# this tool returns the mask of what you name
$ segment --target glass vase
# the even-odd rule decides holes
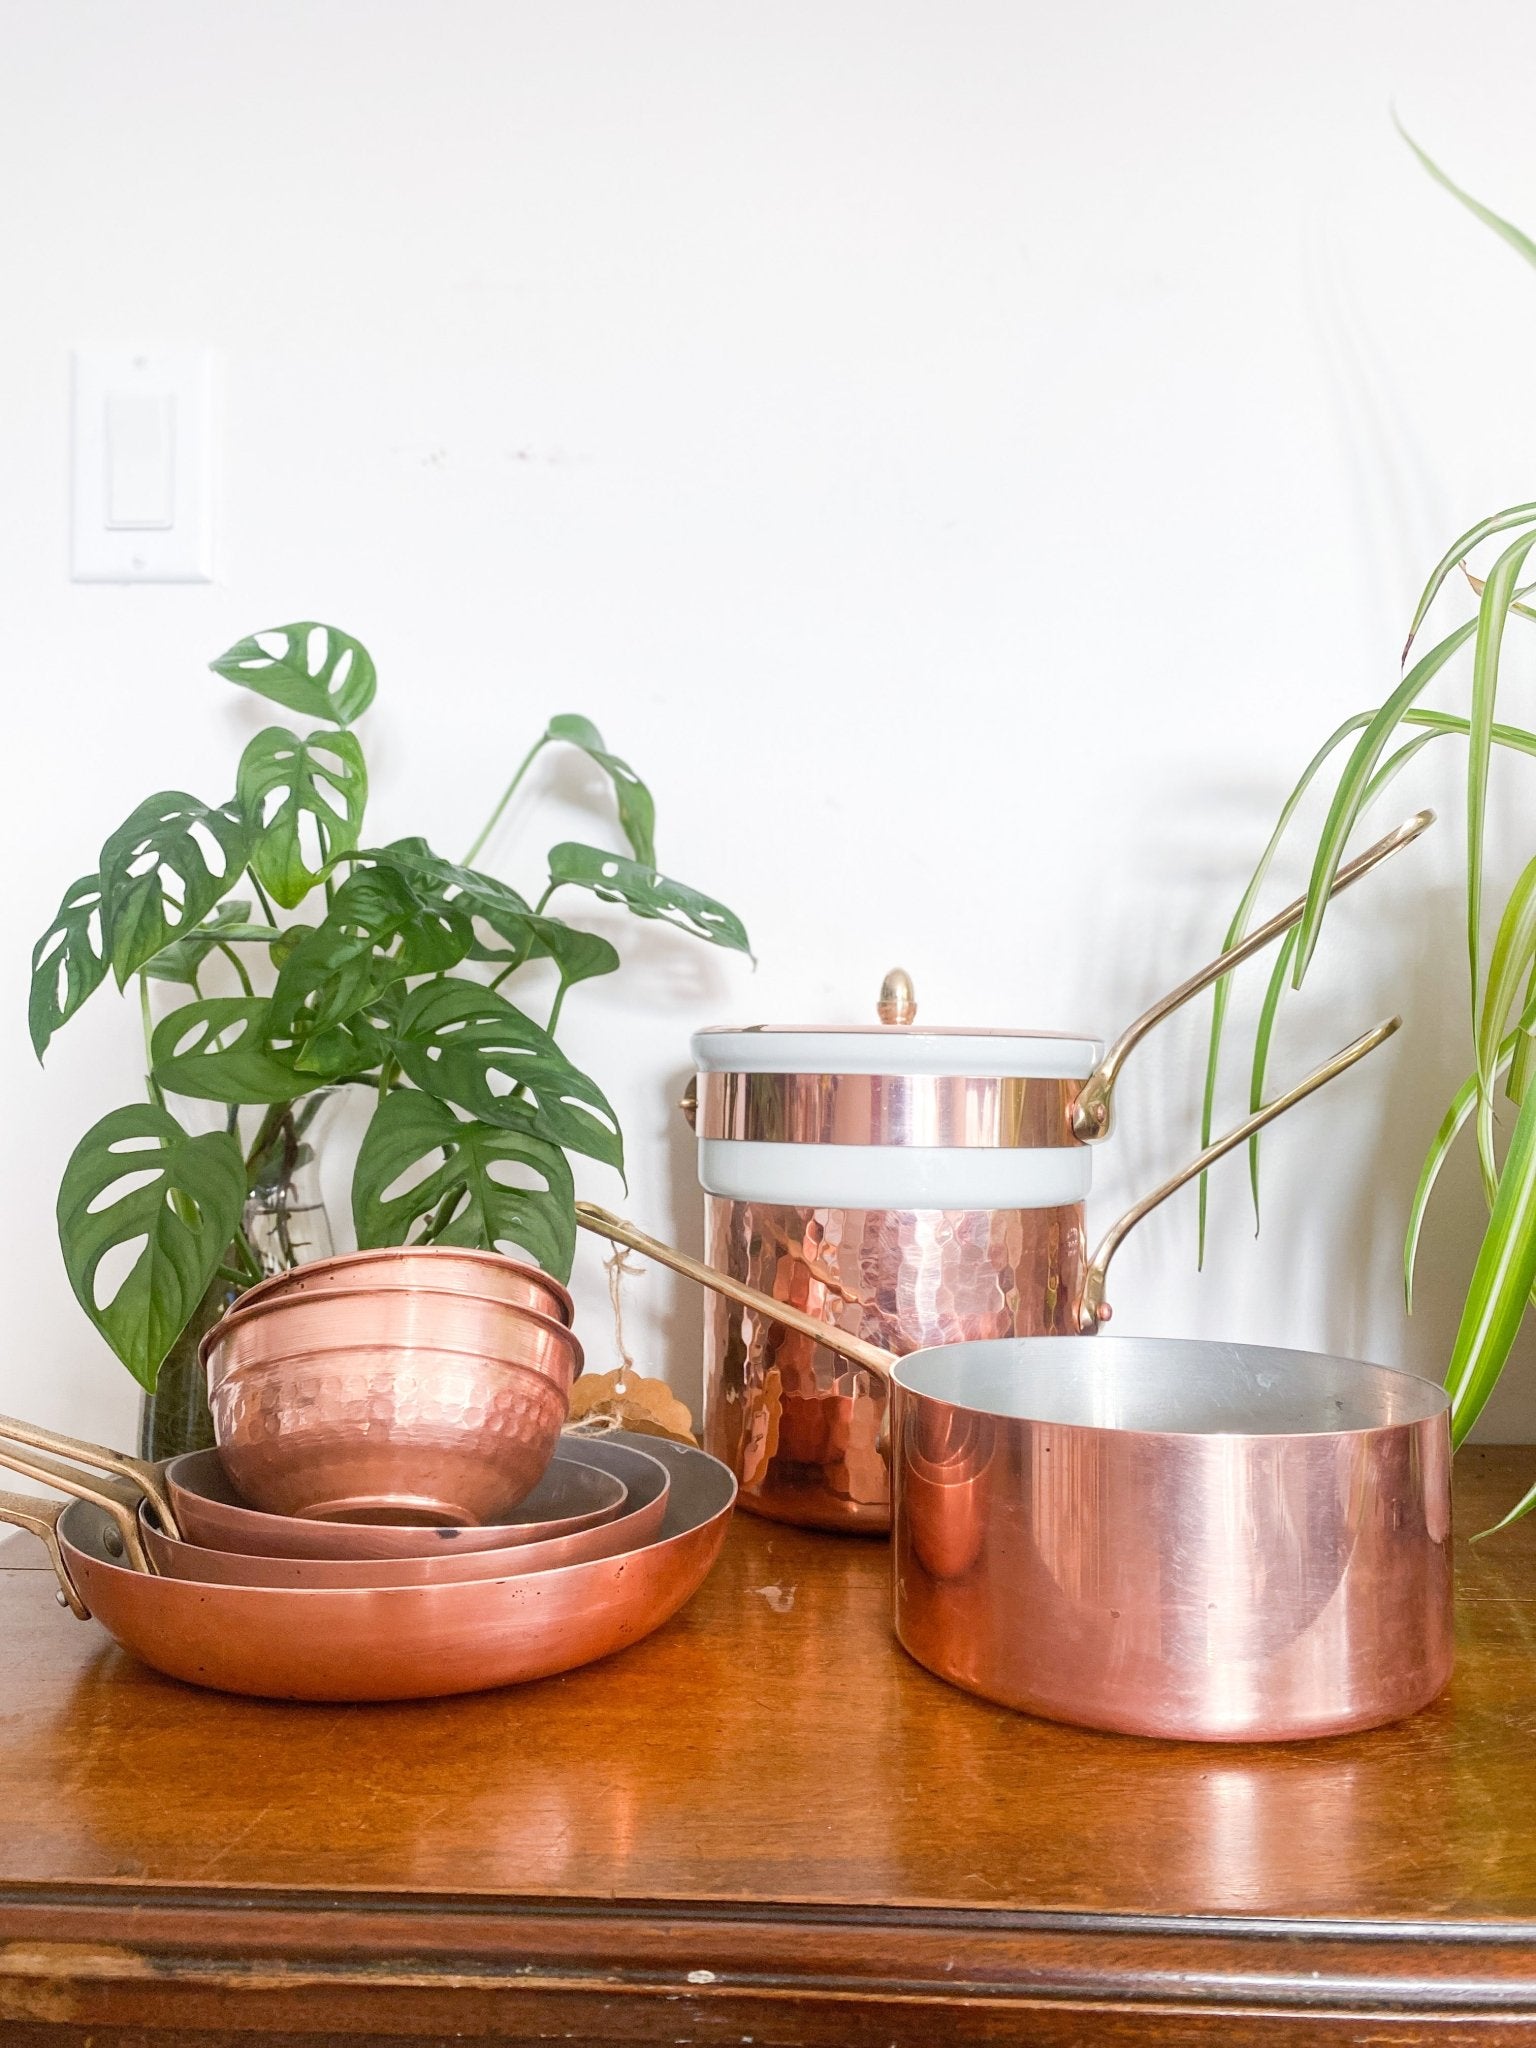
[[[242,1220],[244,1246],[231,1246],[224,1263],[230,1271],[259,1268],[262,1278],[333,1253],[334,1241],[321,1190],[320,1151],[329,1112],[342,1091],[325,1089],[265,1112],[253,1143],[251,1185]],[[161,1366],[154,1391],[143,1398],[140,1426],[140,1456],[157,1460],[212,1446],[214,1440],[204,1374],[197,1355],[201,1340],[240,1295],[242,1286],[220,1274],[213,1282]]]

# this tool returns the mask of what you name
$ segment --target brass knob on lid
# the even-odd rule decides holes
[[[877,1016],[883,1025],[907,1026],[914,1021],[917,1011],[915,993],[911,979],[905,970],[898,967],[891,970],[883,979],[877,1005]]]

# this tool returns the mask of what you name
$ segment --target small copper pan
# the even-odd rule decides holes
[[[241,1552],[171,1539],[156,1528],[149,1507],[140,1505],[140,1537],[153,1569],[165,1576],[217,1585],[276,1586],[342,1589],[469,1582],[521,1576],[629,1552],[655,1539],[664,1521],[671,1478],[665,1465],[643,1452],[616,1445],[607,1451],[612,1470],[597,1475],[617,1485],[624,1511],[615,1516],[531,1541],[471,1551],[449,1545],[428,1557],[340,1558],[298,1557]]]
[[[77,1613],[84,1608],[129,1652],[169,1676],[223,1691],[272,1698],[336,1702],[433,1697],[489,1689],[568,1671],[635,1644],[667,1621],[696,1591],[719,1555],[736,1495],[735,1479],[720,1462],[693,1448],[616,1431],[609,1442],[643,1450],[669,1467],[672,1483],[665,1520],[657,1540],[619,1554],[530,1575],[463,1583],[347,1590],[209,1585],[138,1573],[112,1557],[107,1540],[115,1525],[103,1509],[82,1499],[60,1506],[23,1496],[0,1495],[0,1518],[48,1537],[64,1598]]]
[[[935,1674],[982,1696],[1053,1719],[1131,1734],[1211,1741],[1290,1741],[1372,1727],[1417,1712],[1443,1689],[1452,1667],[1449,1402],[1442,1388],[1408,1374],[1348,1359],[1214,1342],[1064,1336],[980,1341],[892,1355],[689,1259],[602,1212],[581,1204],[580,1222],[876,1372],[890,1389],[895,1633],[905,1648]]]
[[[509,1522],[475,1526],[428,1526],[332,1522],[266,1514],[243,1503],[225,1474],[216,1451],[191,1452],[168,1462],[164,1480],[187,1542],[213,1549],[274,1558],[350,1561],[433,1559],[542,1543],[618,1518],[627,1513],[623,1464],[609,1463],[597,1443],[573,1449],[564,1441],[557,1447],[549,1469]]]

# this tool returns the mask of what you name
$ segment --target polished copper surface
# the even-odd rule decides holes
[[[239,1296],[240,1309],[276,1296],[353,1286],[440,1290],[492,1296],[552,1317],[569,1325],[574,1322],[574,1305],[567,1289],[536,1266],[509,1258],[498,1252],[435,1245],[378,1248],[351,1252],[311,1261],[271,1276]]]
[[[697,1590],[720,1552],[737,1489],[728,1469],[698,1450],[646,1438],[642,1448],[669,1468],[672,1484],[662,1531],[654,1541],[621,1554],[520,1577],[445,1584],[348,1589],[218,1586],[138,1573],[113,1560],[105,1542],[112,1522],[90,1502],[73,1502],[58,1514],[58,1545],[66,1582],[101,1626],[142,1661],[174,1678],[224,1691],[272,1698],[336,1702],[425,1698],[490,1689],[567,1671],[635,1644],[668,1620]],[[1,1500],[0,1519],[20,1520]],[[28,1502],[29,1527],[39,1504]]]
[[[1047,1209],[935,1211],[793,1208],[707,1197],[706,1256],[710,1265],[831,1325],[895,1353],[964,1339],[1070,1333],[1087,1257],[1082,1204]],[[739,1476],[742,1506],[774,1518],[819,1527],[879,1533],[890,1526],[888,1470],[878,1448],[888,1402],[880,1377],[754,1311],[713,1295],[706,1308],[704,1444]]]
[[[1400,1027],[1396,1017],[1374,1027],[1207,1147],[1117,1220],[1085,1263],[1082,1208],[935,1210],[800,1208],[707,1196],[706,1256],[716,1269],[894,1352],[975,1338],[1093,1332],[1113,1314],[1105,1295],[1109,1264],[1131,1229],[1190,1180],[1377,1048]],[[852,1369],[798,1333],[756,1327],[751,1309],[721,1299],[705,1320],[705,1441],[736,1470],[747,1508],[811,1526],[878,1531],[889,1526],[889,1495],[876,1447],[885,1407],[878,1377]],[[754,1078],[703,1074],[699,1083]]]
[[[1288,1741],[1372,1726],[1415,1712],[1442,1689],[1452,1664],[1449,1400],[1433,1383],[1361,1361],[1211,1341],[1066,1337],[976,1341],[894,1356],[760,1292],[744,1304],[890,1381],[894,1517],[894,1620],[899,1640],[936,1675],[1010,1707],[1117,1732],[1211,1741]],[[578,1222],[706,1285],[744,1298],[753,1291],[585,1203]]]
[[[230,1482],[215,1451],[189,1453],[169,1462],[165,1477],[187,1541],[215,1549],[271,1557],[344,1561],[419,1559],[500,1550],[568,1535],[622,1517],[627,1511],[623,1475],[585,1443],[576,1453],[558,1444],[549,1468],[506,1523],[455,1527],[334,1522],[267,1514],[244,1503]]]
[[[1049,1718],[1125,1733],[1218,1742],[1295,1741],[1379,1725],[1425,1707],[1447,1684],[1453,1659],[1449,1423],[1438,1390],[1378,1367],[1298,1353],[1167,1340],[1103,1340],[1084,1358],[1084,1339],[1053,1345],[1049,1369],[1095,1378],[1078,1405],[1112,1416],[1156,1384],[1164,1429],[990,1414],[898,1384],[894,1394],[896,1498],[893,1541],[897,1637],[934,1673],[984,1697]],[[1045,1369],[1029,1344],[981,1347],[997,1358],[951,1361],[956,1384]],[[1240,1405],[1227,1430],[1196,1427],[1210,1376],[1232,1382]],[[1356,1427],[1327,1427],[1341,1390]]]
[[[606,1468],[566,1465],[563,1469],[607,1482],[618,1494],[618,1511],[575,1527],[533,1525],[525,1532],[531,1540],[473,1550],[442,1542],[434,1555],[373,1558],[292,1556],[176,1542],[155,1528],[149,1508],[140,1508],[141,1539],[154,1568],[164,1575],[214,1584],[348,1588],[465,1582],[527,1575],[564,1565],[630,1552],[655,1539],[665,1517],[671,1475],[659,1461],[624,1445],[605,1448]]]
[[[800,1144],[1039,1148],[1075,1145],[1069,1112],[1081,1083],[1062,1078],[709,1072],[697,1076],[697,1131],[700,1138]]]
[[[502,1520],[542,1476],[566,1418],[570,1385],[582,1366],[579,1342],[563,1324],[490,1297],[381,1287],[283,1296],[232,1311],[203,1341],[214,1432],[225,1470],[244,1499],[275,1514],[386,1523],[476,1524]]]

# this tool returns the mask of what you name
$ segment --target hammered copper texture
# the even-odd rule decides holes
[[[221,1461],[234,1487],[252,1504],[275,1514],[472,1524],[502,1520],[535,1485],[550,1461],[568,1410],[568,1391],[537,1370],[507,1360],[360,1343],[354,1350],[237,1366],[211,1387],[210,1404]]]
[[[708,1197],[706,1258],[715,1268],[897,1354],[965,1339],[1070,1334],[1085,1259],[1083,1206],[993,1211],[807,1209]],[[808,1526],[879,1533],[890,1526],[889,1485],[880,1443],[887,1395],[873,1375],[736,1305],[714,1297],[706,1309],[705,1444],[737,1473],[743,1505],[763,1515]]]

